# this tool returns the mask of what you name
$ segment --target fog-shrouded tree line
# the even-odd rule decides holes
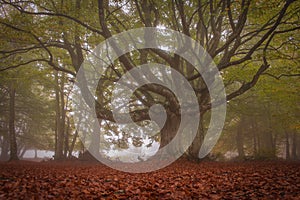
[[[15,160],[23,157],[26,151],[31,149],[50,150],[55,152],[54,159],[61,160],[72,157],[75,151],[85,152],[84,136],[80,139],[74,123],[71,103],[72,95],[72,86],[79,69],[85,59],[98,44],[116,34],[133,28],[150,27],[167,28],[178,31],[194,39],[207,51],[214,61],[222,76],[226,90],[227,106],[227,113],[225,125],[218,143],[210,154],[212,158],[225,158],[230,155],[242,160],[249,158],[273,158],[300,159],[300,66],[300,2],[292,0],[172,0],[161,1],[149,0],[134,1],[118,0],[93,0],[89,1],[77,0],[67,1],[61,0],[39,1],[0,0],[0,106],[0,138],[1,160]],[[98,87],[96,112],[101,128],[101,133],[93,139],[90,148],[102,149],[106,151],[127,149],[131,146],[149,148],[158,143],[160,149],[172,140],[176,134],[181,117],[175,109],[180,107],[173,93],[156,84],[146,85],[136,90],[132,97],[130,111],[136,122],[141,124],[150,119],[148,112],[151,106],[158,103],[165,107],[167,115],[166,123],[160,133],[147,138],[124,133],[116,126],[110,109],[113,86],[127,71],[139,65],[153,62],[167,65],[181,73],[190,83],[197,96],[201,115],[201,119],[196,137],[184,155],[192,159],[196,159],[209,123],[211,104],[207,86],[199,73],[185,60],[176,54],[171,54],[164,50],[150,49],[143,49],[120,56],[104,73]],[[173,83],[177,80],[169,80]]]

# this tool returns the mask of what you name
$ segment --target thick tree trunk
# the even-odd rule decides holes
[[[168,112],[167,113],[167,118],[164,126],[161,131],[160,149],[161,149],[171,142],[172,139],[176,136],[180,123],[180,116],[175,115],[174,113]],[[168,148],[166,152],[168,155],[172,155],[176,154],[179,149],[174,149]]]
[[[202,143],[204,139],[204,135],[203,120],[203,115],[201,115],[200,118],[198,130],[196,135],[193,141],[188,150],[188,154],[187,155],[189,159],[194,160],[199,160],[199,153]]]
[[[175,145],[171,148],[166,149],[166,154],[169,155],[177,155],[178,153],[182,153],[182,155],[185,151],[185,156],[192,160],[199,160],[199,159],[198,155],[203,141],[204,136],[203,121],[203,115],[201,115],[200,118],[198,130],[194,139],[192,143],[188,148],[189,149],[182,149],[182,148],[187,142],[189,140],[188,135],[183,135],[177,140],[178,144],[179,145]],[[178,116],[172,113],[168,112],[167,113],[167,119],[165,124],[161,131],[161,134],[160,149],[164,147],[171,142],[174,137],[178,134],[179,128],[181,121],[180,116]]]
[[[9,109],[10,114],[9,115],[9,123],[10,141],[10,159],[8,160],[19,160],[18,157],[18,151],[16,138],[15,127],[15,93],[15,88],[13,84],[11,84],[9,94],[10,98]]]
[[[204,135],[203,123],[202,116],[200,118],[198,130],[194,139],[192,143],[188,149],[184,149],[180,148],[186,144],[188,139],[186,139],[189,135],[184,135],[180,137],[178,141],[178,145],[175,145],[171,148],[166,149],[166,154],[169,155],[178,155],[176,154],[181,153],[183,154],[185,150],[186,152],[185,156],[186,155],[189,159],[194,160],[199,160],[198,155],[203,141]],[[165,124],[161,131],[161,134],[160,149],[164,147],[171,142],[174,137],[178,134],[179,128],[181,121],[180,116],[178,116],[172,113],[168,112],[167,113],[167,119]]]

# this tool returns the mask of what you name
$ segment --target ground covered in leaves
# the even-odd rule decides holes
[[[0,163],[0,199],[300,199],[300,163],[274,162],[275,161],[262,162],[224,163],[208,162],[194,163],[183,160],[181,160],[163,169],[153,172],[141,174],[134,174],[117,171],[98,163],[70,162],[59,163],[53,162],[44,162],[38,163],[21,161],[10,163]]]

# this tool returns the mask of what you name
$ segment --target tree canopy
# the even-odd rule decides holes
[[[292,141],[292,134],[299,135],[299,84],[300,2],[292,0],[212,0],[184,1],[180,0],[160,1],[147,0],[137,1],[109,0],[87,1],[78,0],[70,1],[42,1],[38,0],[26,1],[12,1],[0,0],[0,7],[0,39],[1,45],[0,49],[1,103],[7,109],[9,84],[16,84],[16,119],[24,124],[15,124],[17,131],[23,126],[27,127],[24,133],[16,133],[21,137],[28,135],[36,148],[51,148],[46,145],[39,146],[39,138],[50,142],[46,143],[52,145],[58,158],[64,157],[74,146],[71,135],[76,142],[77,134],[71,120],[70,88],[84,60],[98,44],[118,33],[135,28],[148,27],[166,28],[178,31],[192,38],[199,43],[212,58],[221,74],[225,87],[228,105],[228,114],[222,142],[241,124],[243,130],[251,127],[251,131],[243,133],[250,142],[235,146],[239,150],[248,149],[253,140],[253,151],[264,150],[263,144],[271,139],[275,151],[278,141]],[[196,137],[185,154],[196,159],[208,124],[212,100],[209,95],[208,88],[199,72],[186,60],[176,54],[171,54],[167,51],[149,48],[127,53],[119,57],[103,74],[97,90],[96,111],[103,133],[98,142],[107,149],[114,148],[127,148],[131,145],[136,146],[150,146],[158,141],[160,149],[170,142],[176,134],[180,120],[178,101],[172,92],[157,84],[148,84],[136,90],[129,105],[132,118],[138,123],[143,124],[149,120],[149,108],[155,104],[162,104],[168,113],[165,125],[159,134],[146,138],[123,134],[113,123],[115,121],[111,109],[111,100],[115,83],[127,72],[137,66],[153,62],[167,65],[182,74],[192,87],[197,97],[201,119]],[[8,113],[1,109],[1,120],[8,125]],[[248,126],[251,117],[257,120]],[[174,84],[177,80],[173,78],[169,83]],[[300,151],[292,150],[300,157]],[[149,71],[150,76],[156,76],[153,72]],[[217,149],[222,149],[224,145],[219,145]],[[28,144],[22,139],[22,144]],[[289,132],[288,137],[283,133]],[[256,132],[254,136],[249,133]],[[265,149],[271,148],[269,144]],[[2,134],[2,140],[6,137]]]

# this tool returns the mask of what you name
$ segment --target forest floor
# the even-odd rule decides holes
[[[184,160],[180,160],[163,169],[149,173],[137,174],[127,173],[114,170],[99,163],[75,162],[65,162],[61,163],[53,162],[42,162],[38,163],[34,162],[22,161],[6,163],[0,163],[0,199],[300,199],[300,163],[292,162],[267,161],[235,162],[226,163],[208,162],[194,163]]]

